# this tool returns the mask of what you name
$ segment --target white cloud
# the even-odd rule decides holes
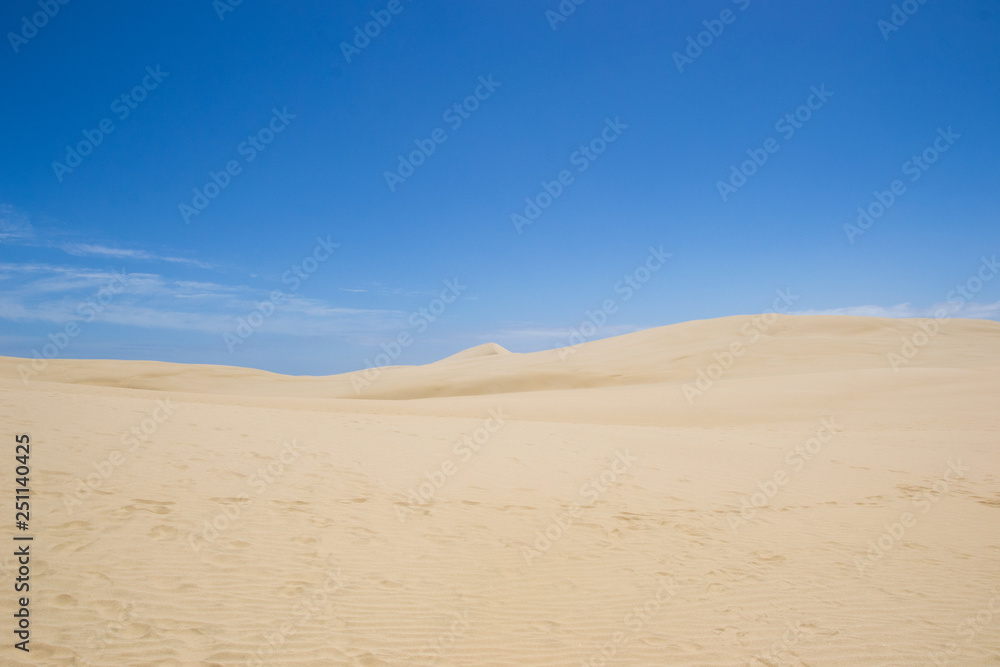
[[[907,303],[887,307],[872,305],[858,306],[828,309],[793,311],[789,314],[798,315],[840,315],[897,318],[931,318],[942,312],[949,317],[954,317],[970,319],[997,319],[1000,315],[1000,301],[990,304],[974,302],[967,302],[961,305],[949,302],[939,303],[927,308],[919,308]]]
[[[106,257],[147,261],[159,261],[193,265],[202,268],[214,268],[211,264],[191,259],[160,255],[141,250],[118,248],[114,248],[97,244],[77,243],[63,243],[57,247],[69,254],[83,257],[87,256]]]
[[[97,322],[148,328],[196,331],[220,334],[234,329],[239,317],[246,317],[268,299],[271,291],[240,285],[225,285],[213,282],[172,280],[158,274],[123,271],[127,280],[124,288],[101,307]],[[40,264],[0,263],[0,282],[22,281],[16,285],[5,285],[0,295],[0,319],[12,321],[42,321],[63,324],[69,321],[83,319],[88,301],[93,302],[105,287],[116,280],[115,273]],[[300,336],[315,336],[393,330],[406,326],[403,312],[391,310],[340,308],[320,299],[308,298],[294,294],[288,294],[278,304],[262,329],[270,333]]]
[[[144,251],[114,248],[92,244],[70,243],[60,245],[59,247],[69,254],[77,256],[95,256],[136,259],[147,259],[151,258],[151,254]]]
[[[22,242],[30,240],[34,238],[34,231],[29,222],[27,216],[9,204],[0,204],[0,243]]]
[[[889,307],[871,305],[846,307],[829,309],[790,311],[791,315],[837,315],[900,318],[920,317],[919,311],[907,303]]]
[[[62,242],[57,238],[64,238],[68,235],[59,231],[46,230],[45,238],[40,240],[30,222],[27,214],[11,204],[0,204],[0,242],[14,245],[56,248],[74,256],[83,257],[97,257],[145,261],[156,261],[190,265],[208,269],[216,267],[208,263],[193,259],[159,254],[137,249],[117,248],[94,243]]]

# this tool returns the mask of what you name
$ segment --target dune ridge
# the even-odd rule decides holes
[[[358,391],[350,383],[351,376],[364,376],[364,370],[330,376],[287,376],[249,368],[145,361],[51,359],[38,381],[164,391],[329,398],[403,399],[666,383],[686,383],[717,361],[713,355],[726,353],[733,343],[742,343],[746,351],[726,372],[726,378],[749,378],[808,372],[892,369],[887,355],[900,350],[902,340],[922,333],[921,324],[927,320],[837,316],[800,316],[774,315],[773,323],[767,324],[765,314],[688,322],[587,342],[577,346],[531,353],[512,353],[494,343],[481,344],[424,366],[390,366],[379,369],[378,379]],[[986,320],[952,320],[943,324],[932,345],[923,348],[904,368],[986,368],[996,366],[1000,323]],[[0,377],[19,378],[18,366],[27,367],[30,361],[0,356]]]

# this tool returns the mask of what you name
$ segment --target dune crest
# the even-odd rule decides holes
[[[495,342],[489,342],[469,348],[444,358],[434,363],[441,363],[453,361],[460,361],[484,357],[513,355],[514,354]]]
[[[974,371],[1000,367],[1000,323],[982,320],[952,320],[945,322],[928,342],[923,328],[929,320],[838,316],[757,315],[728,317],[669,325],[553,350],[514,354],[495,343],[485,343],[423,366],[393,366],[381,368],[373,381],[365,370],[329,376],[288,376],[247,368],[140,361],[51,360],[36,381],[163,391],[288,398],[405,400],[635,387],[655,384],[674,385],[673,393],[694,382],[727,385],[740,381],[769,383],[785,376],[870,372],[881,378],[899,377],[899,373]],[[28,360],[0,357],[0,378],[17,379]],[[899,359],[894,370],[892,353]]]

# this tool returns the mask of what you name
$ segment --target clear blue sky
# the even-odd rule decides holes
[[[785,287],[798,297],[789,311],[927,316],[999,250],[1000,1],[910,2],[911,15],[894,14],[892,1],[584,2],[564,18],[558,0],[496,3],[366,2],[118,2],[58,2],[11,0],[0,10],[3,132],[0,141],[0,354],[29,357],[55,338],[62,358],[128,358],[241,365],[303,375],[357,370],[403,332],[413,337],[392,360],[420,364],[489,340],[523,352],[566,345],[573,327],[611,298],[615,311],[591,338],[688,320],[767,311]],[[957,315],[1000,317],[999,279],[985,282]],[[900,195],[858,236],[844,230],[897,179]],[[641,267],[659,246],[672,256],[637,291],[620,282]],[[544,189],[560,193],[529,226],[512,223]],[[753,156],[768,158],[744,183],[730,171]],[[419,148],[435,148],[411,173],[398,159]],[[236,334],[239,318],[263,309],[250,336]],[[318,237],[339,245],[325,261],[313,261]],[[229,182],[202,202],[192,190],[212,181]],[[450,304],[434,303],[454,278],[461,286]],[[304,261],[314,270],[305,281],[288,272]],[[906,164],[929,148],[935,164]],[[259,304],[281,289],[275,308]],[[445,311],[430,322],[420,308]],[[66,151],[84,142],[79,160]]]

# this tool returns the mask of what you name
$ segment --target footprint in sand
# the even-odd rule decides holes
[[[66,594],[62,594],[55,597],[52,602],[53,606],[61,608],[67,608],[77,606],[78,602],[73,596]]]
[[[111,515],[117,518],[127,517],[139,511],[149,512],[155,514],[161,515],[169,513],[171,511],[169,508],[162,506],[142,507],[134,505],[128,505],[112,512]]]
[[[150,536],[155,539],[163,541],[174,540],[177,535],[177,530],[171,526],[163,525],[157,525],[150,532]]]
[[[137,511],[143,511],[161,515],[169,513],[172,511],[169,505],[174,505],[175,503],[171,501],[158,501],[143,499],[132,499],[131,502],[134,503],[123,508],[126,514],[131,514]]]

